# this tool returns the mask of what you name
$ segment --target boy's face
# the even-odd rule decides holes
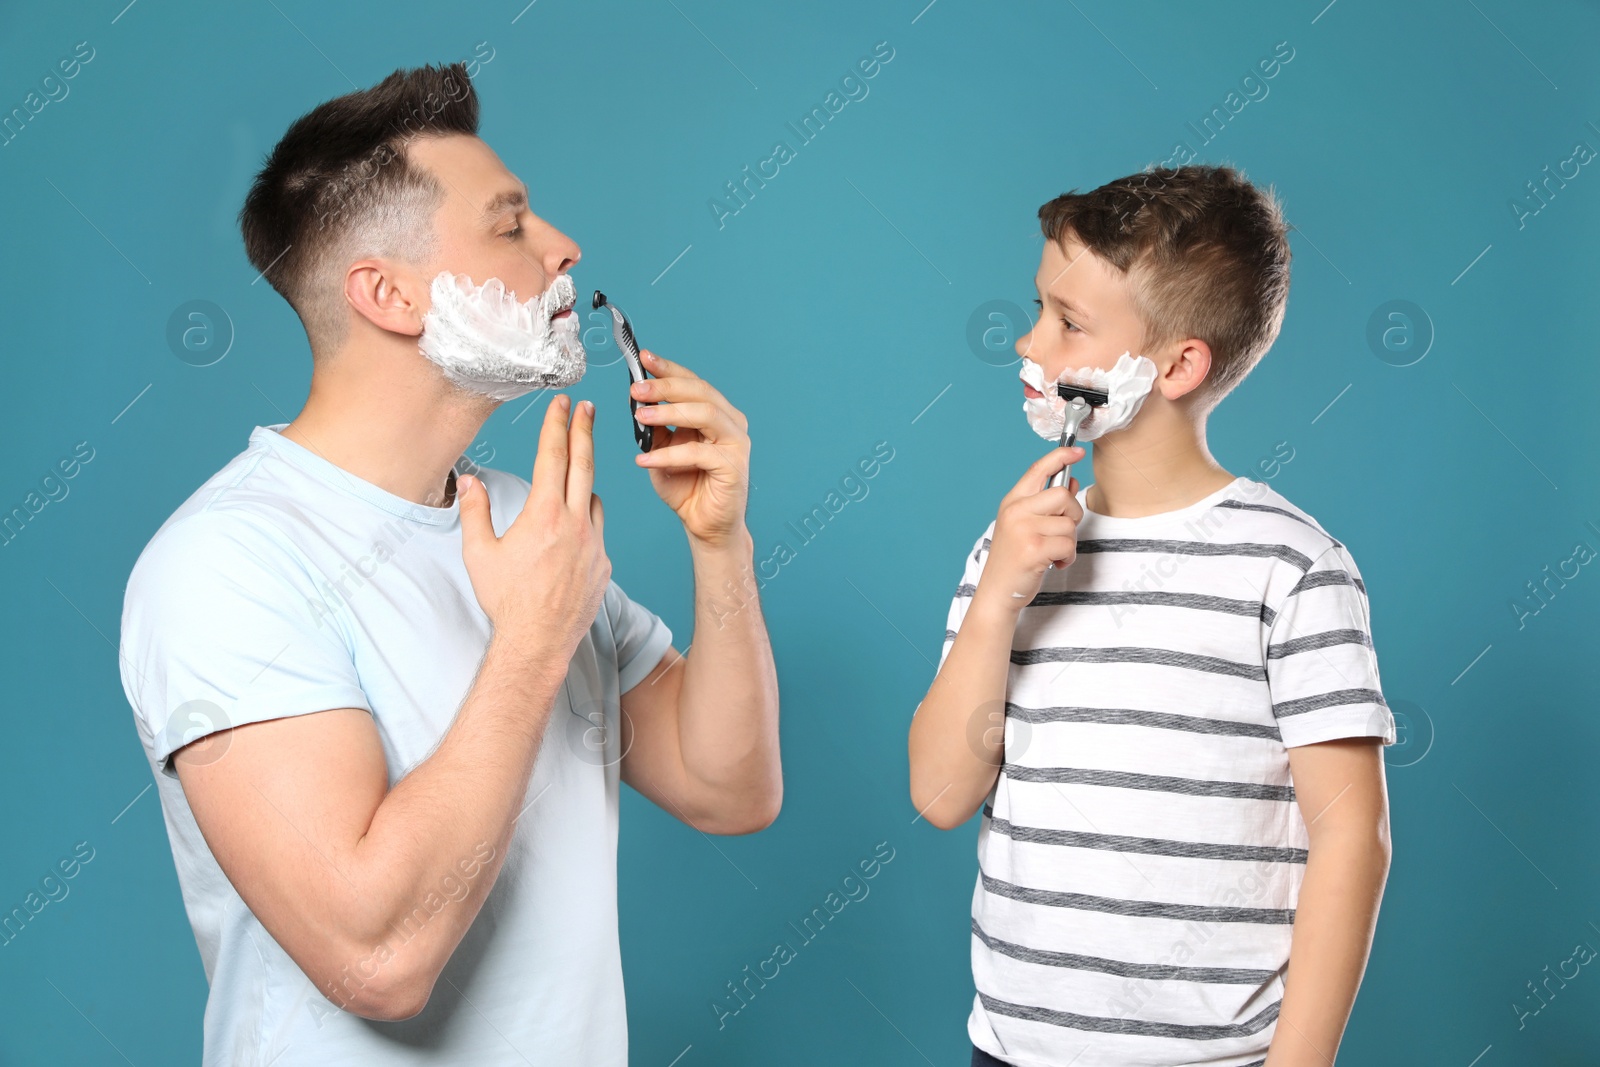
[[[1091,368],[1110,370],[1124,352],[1140,355],[1143,327],[1135,309],[1126,276],[1088,249],[1068,232],[1059,241],[1046,239],[1035,281],[1041,315],[1032,330],[1018,339],[1015,352],[1041,365],[1046,382],[1054,380],[1064,369]],[[1023,382],[1024,394],[1031,399],[1041,396],[1039,392]]]

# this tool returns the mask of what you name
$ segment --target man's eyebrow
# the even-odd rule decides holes
[[[491,222],[504,211],[510,208],[520,208],[526,206],[528,202],[527,188],[524,182],[520,190],[504,190],[492,196],[480,213],[479,221],[484,224]]]

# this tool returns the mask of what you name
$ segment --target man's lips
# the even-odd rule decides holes
[[[1031,399],[1042,397],[1044,394],[1024,382],[1023,389],[1026,397]]]
[[[571,308],[567,308],[555,313],[551,317],[552,322],[560,321],[571,316],[573,312]]]

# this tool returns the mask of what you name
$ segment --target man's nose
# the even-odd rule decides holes
[[[581,260],[581,249],[574,240],[552,226],[549,231],[550,236],[542,255],[542,264],[548,277],[552,278],[564,272],[569,271]]]

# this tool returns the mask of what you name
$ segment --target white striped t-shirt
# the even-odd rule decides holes
[[[1039,594],[1023,609],[1014,633],[1005,708],[1005,760],[983,812],[972,913],[972,961],[976,994],[967,1029],[975,1046],[1021,1067],[1244,1067],[1262,1064],[1274,1032],[1309,837],[1293,791],[1287,748],[1355,735],[1395,742],[1394,722],[1381,691],[1364,584],[1347,548],[1265,483],[1242,477],[1189,507],[1152,516],[1119,519],[1085,510],[1073,564],[1045,574]],[[941,668],[988,558],[993,523],[971,552],[950,610]]]

